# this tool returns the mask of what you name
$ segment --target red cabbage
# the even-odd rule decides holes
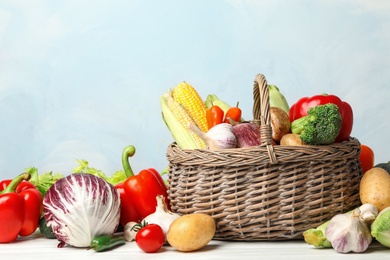
[[[120,212],[120,198],[119,193],[114,186],[110,184],[101,178],[90,174],[80,174],[71,174],[59,180],[52,185],[47,192],[43,201],[43,209],[45,218],[48,226],[52,229],[53,233],[60,242],[60,246],[66,244],[77,247],[89,247],[92,239],[97,236],[104,235],[110,235],[114,233],[119,224]]]

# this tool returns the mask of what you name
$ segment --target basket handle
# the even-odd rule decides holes
[[[270,115],[270,111],[269,96],[268,85],[265,76],[262,74],[257,74],[254,81],[253,93],[254,99],[253,110],[253,114],[254,122],[260,127],[261,145],[263,146],[265,145],[267,149],[271,164],[277,164],[277,159],[273,149],[272,140],[272,129]]]

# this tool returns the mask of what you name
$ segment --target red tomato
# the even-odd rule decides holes
[[[227,119],[230,118],[234,121],[239,122],[240,122],[242,113],[241,109],[238,107],[238,103],[237,101],[237,105],[228,109],[224,118],[224,122],[226,123],[230,123],[231,122]]]
[[[374,167],[374,154],[373,150],[369,147],[365,145],[361,144],[360,165],[361,163],[362,173],[364,173]]]
[[[153,253],[158,251],[163,245],[165,241],[165,237],[164,233],[162,229],[159,225],[155,224],[147,224],[147,225],[143,227],[138,231],[136,235],[135,240],[137,244],[140,249],[147,253]]]
[[[222,123],[224,116],[224,111],[218,106],[213,105],[213,106],[206,110],[206,116],[208,128],[209,129],[218,124]]]

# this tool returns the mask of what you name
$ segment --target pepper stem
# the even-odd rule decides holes
[[[38,186],[40,181],[39,178],[38,169],[34,167],[29,167],[31,168],[26,168],[25,171],[30,174],[31,177],[30,177],[29,181],[35,185],[36,186]]]
[[[134,174],[129,162],[129,158],[133,156],[135,153],[135,147],[132,145],[130,145],[125,147],[122,153],[122,165],[127,178],[133,176],[134,176]]]
[[[8,193],[15,192],[18,185],[24,180],[28,181],[29,180],[31,176],[30,173],[26,172],[24,172],[13,179],[9,184],[1,193],[2,194]]]

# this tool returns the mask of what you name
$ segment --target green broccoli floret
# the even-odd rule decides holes
[[[342,123],[342,117],[336,104],[329,103],[324,105],[320,105],[313,107],[308,110],[308,115],[295,120],[291,124],[291,129],[292,133],[299,135],[302,140],[305,144],[314,145],[324,145],[333,143],[338,135],[340,131]]]

